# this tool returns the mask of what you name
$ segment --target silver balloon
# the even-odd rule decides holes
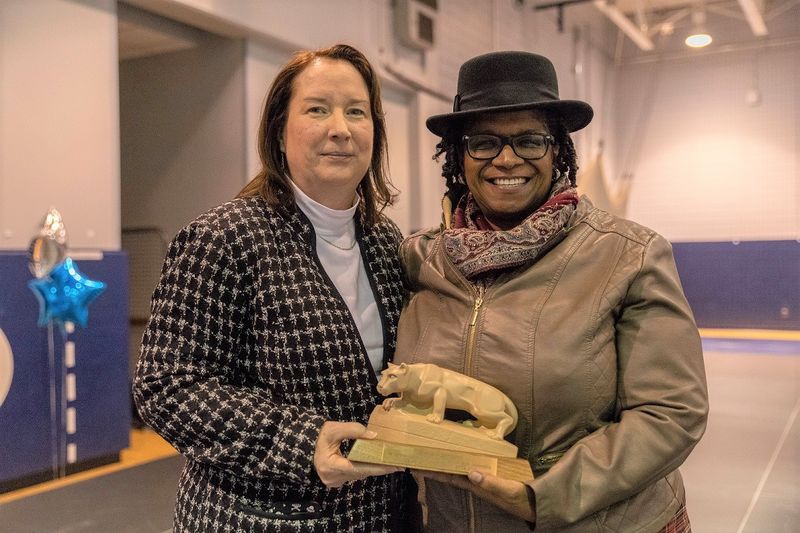
[[[31,240],[29,248],[29,267],[32,274],[37,278],[42,278],[48,275],[52,269],[64,260],[66,256],[67,240],[67,233],[60,213],[54,208],[50,208],[42,221],[40,230]]]

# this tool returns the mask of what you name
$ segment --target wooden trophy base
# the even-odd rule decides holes
[[[466,475],[476,469],[507,479],[525,482],[534,478],[528,460],[517,459],[517,447],[503,440],[492,439],[481,429],[445,420],[438,424],[427,421],[425,416],[429,411],[418,410],[411,406],[405,406],[401,409],[394,408],[388,411],[381,406],[376,406],[370,417],[368,428],[378,434],[374,440],[358,439],[348,455],[348,460]]]

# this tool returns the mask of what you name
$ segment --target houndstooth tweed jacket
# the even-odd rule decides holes
[[[325,488],[313,469],[313,454],[320,427],[327,420],[366,422],[373,407],[381,401],[375,389],[376,379],[352,316],[316,256],[314,228],[296,206],[273,208],[260,198],[239,198],[209,211],[180,231],[172,242],[151,305],[152,315],[144,335],[134,385],[134,398],[143,419],[188,458],[179,482],[174,531],[394,531],[403,513],[405,474],[369,478],[334,489]],[[357,238],[384,326],[384,360],[392,358],[403,293],[397,250],[402,235],[388,218],[368,229],[356,216]]]

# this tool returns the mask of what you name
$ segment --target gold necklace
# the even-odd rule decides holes
[[[319,234],[316,235],[325,242],[336,248],[340,250],[347,251],[351,250],[356,246],[357,242],[354,238],[353,243],[346,247],[344,247],[336,244],[336,243],[329,240]]]

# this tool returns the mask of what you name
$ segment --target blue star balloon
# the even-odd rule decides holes
[[[105,290],[105,283],[88,279],[80,272],[70,257],[66,259],[51,270],[47,276],[29,282],[29,286],[37,297],[40,303],[39,326],[45,326],[52,321],[76,323],[85,328],[88,321],[88,305]]]

